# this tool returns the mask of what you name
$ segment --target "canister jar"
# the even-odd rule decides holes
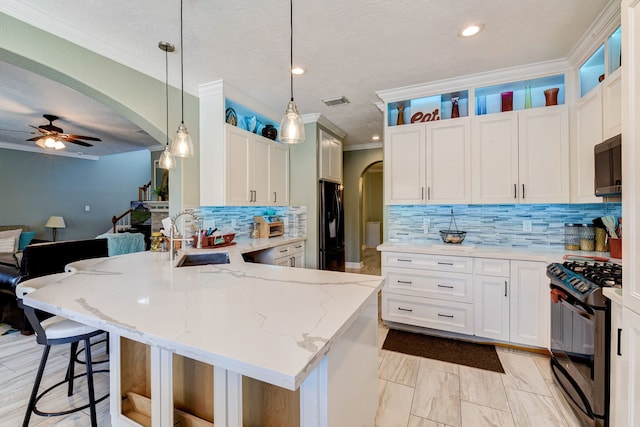
[[[580,234],[582,226],[581,224],[565,223],[564,229],[565,247],[566,250],[580,250]]]
[[[593,224],[582,224],[580,232],[580,250],[587,251],[595,251],[595,228]]]

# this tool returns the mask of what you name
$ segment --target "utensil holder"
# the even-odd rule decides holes
[[[610,254],[612,258],[622,259],[622,239],[620,238],[609,238]]]

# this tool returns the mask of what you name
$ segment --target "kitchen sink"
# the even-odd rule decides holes
[[[226,264],[230,263],[229,258],[229,252],[214,252],[216,253],[194,254],[186,254],[182,256],[176,265],[176,267],[198,266],[201,265],[222,264]]]

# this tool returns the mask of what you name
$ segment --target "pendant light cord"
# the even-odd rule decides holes
[[[168,104],[169,100],[168,99],[169,93],[168,86],[169,88],[168,81],[168,49],[165,49],[165,84],[166,106],[166,143],[168,147],[169,145],[169,108]]]
[[[179,3],[181,4],[180,17],[180,32],[181,30],[180,39],[181,66],[181,104],[182,102],[181,111],[181,123],[184,124],[184,68],[183,39],[183,0]]]
[[[290,0],[290,85],[291,97],[291,101],[294,101],[293,90],[293,71],[292,73],[293,67],[293,0]]]

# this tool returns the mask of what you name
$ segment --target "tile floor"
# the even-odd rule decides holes
[[[547,357],[522,351],[498,348],[498,354],[505,370],[503,374],[383,350],[379,350],[379,398],[376,427],[444,427],[448,426],[481,427],[486,426],[579,427],[580,423],[573,415],[552,380]],[[15,427],[21,424],[42,349],[33,338],[14,333],[0,336],[0,427]],[[88,410],[63,417],[46,418],[33,415],[29,426],[86,427],[89,422]],[[47,387],[64,376],[68,355],[68,345],[53,347],[45,377]],[[360,272],[371,274],[380,274],[379,253],[369,250],[364,258],[365,266]],[[48,405],[58,408],[67,402],[66,391],[62,389],[41,406],[46,410]],[[108,399],[98,404],[99,426],[110,426]],[[108,390],[108,374],[96,374],[96,393],[99,397]],[[388,329],[381,323],[378,331],[381,348]],[[78,392],[71,400],[86,396],[81,380],[77,385]],[[96,346],[95,353],[97,357],[104,352],[104,346]]]

